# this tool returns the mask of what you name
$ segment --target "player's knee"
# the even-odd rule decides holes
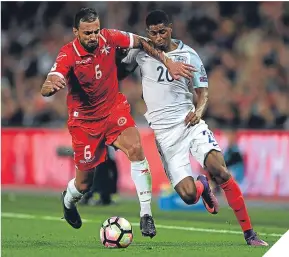
[[[131,161],[141,161],[145,158],[144,157],[142,146],[140,142],[136,142],[138,143],[131,144],[131,145],[128,149],[128,156]]]
[[[179,195],[181,198],[187,205],[191,205],[195,203],[196,201],[196,190],[192,189],[186,189],[188,190],[184,190],[179,193]]]

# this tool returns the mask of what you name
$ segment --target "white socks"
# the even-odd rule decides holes
[[[131,162],[131,175],[132,179],[134,182],[137,192],[140,203],[141,210],[140,211],[140,215],[141,217],[146,214],[152,215],[151,208],[152,185],[152,180],[149,165],[146,159],[142,160],[144,161],[135,161]]]
[[[64,198],[64,203],[66,207],[66,208],[70,209],[75,206],[75,203],[77,203],[83,195],[83,194],[78,191],[75,186],[75,178],[74,178],[70,181],[69,182],[67,188],[67,192]]]

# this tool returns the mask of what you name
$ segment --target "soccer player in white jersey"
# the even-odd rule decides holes
[[[160,62],[152,58],[141,50],[131,50],[123,61],[125,63],[132,63],[136,61],[140,67],[142,79],[143,97],[147,107],[146,118],[155,135],[157,146],[167,175],[176,191],[186,204],[196,204],[201,196],[206,209],[213,214],[218,213],[218,203],[210,188],[207,178],[203,175],[198,176],[197,181],[193,180],[189,157],[189,153],[207,170],[211,177],[223,189],[229,205],[233,210],[238,221],[244,233],[245,239],[248,245],[263,246],[269,246],[266,242],[258,238],[252,227],[241,190],[227,169],[221,150],[212,132],[202,118],[208,104],[208,79],[205,69],[199,56],[194,50],[180,41],[171,39],[172,27],[167,14],[159,9],[148,14],[146,21],[147,32],[148,38],[154,47],[164,52],[171,59],[193,65],[196,69],[193,80],[182,78],[175,80],[171,78],[165,66]],[[197,94],[197,105],[193,106],[193,89]]]

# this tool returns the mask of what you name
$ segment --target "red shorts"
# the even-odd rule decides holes
[[[130,106],[124,96],[119,103],[112,109],[111,113],[108,117],[104,119],[99,121],[83,120],[74,120],[72,125],[67,126],[72,137],[72,145],[74,152],[74,160],[75,164],[78,169],[83,171],[91,169],[97,166],[106,160],[107,153],[107,149],[106,145],[111,145],[124,130],[130,127],[135,127],[135,123],[130,113]]]

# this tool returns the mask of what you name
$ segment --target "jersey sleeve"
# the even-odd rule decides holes
[[[49,75],[56,75],[62,78],[67,78],[69,72],[72,66],[72,62],[69,54],[66,50],[62,48],[59,53],[53,66],[48,74]]]
[[[114,47],[127,48],[133,48],[134,41],[133,40],[133,34],[131,33],[126,32],[118,30],[112,29],[114,30],[110,29],[108,31],[109,33],[112,45],[116,46]]]
[[[208,79],[206,71],[202,62],[200,58],[197,54],[198,53],[190,52],[190,64],[194,66],[198,71],[196,72],[194,72],[193,83],[193,87],[196,88],[204,87],[208,87]]]

